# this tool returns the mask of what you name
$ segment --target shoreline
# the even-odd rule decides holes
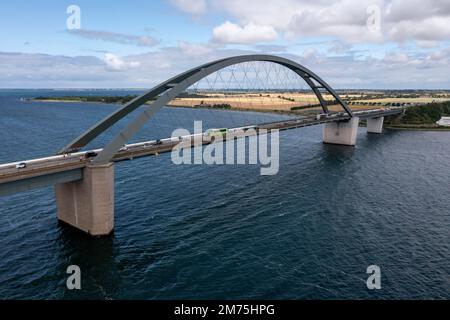
[[[72,100],[70,99],[65,100],[61,99],[42,99],[30,98],[26,98],[25,101],[34,102],[42,102],[61,103],[81,103],[100,104],[106,104],[108,105],[123,104],[119,102],[116,103],[114,102],[94,101]]]
[[[233,111],[248,112],[267,113],[276,115],[295,116],[306,116],[292,111],[278,110],[256,109],[234,108],[227,109],[225,108],[221,108],[201,107],[197,106],[175,105],[168,105],[165,107],[175,108],[198,109],[206,110],[207,109],[221,111]],[[421,124],[413,125],[406,124],[400,125],[392,125],[387,124],[383,127],[390,130],[413,131],[425,131],[448,132],[450,131],[450,127],[439,127],[432,125]],[[83,103],[96,104],[117,105],[121,105],[125,103],[121,102],[90,101],[77,100],[69,99],[45,99],[27,98],[26,101],[37,102],[64,103]],[[359,127],[363,127],[367,126],[364,123],[360,123]],[[152,101],[149,101],[144,104],[148,104]]]
[[[48,99],[40,99],[28,98],[30,99],[26,99],[26,101],[35,102],[46,102],[67,103],[98,103],[107,104],[111,104],[113,103],[101,102],[88,101],[74,100],[66,100]]]
[[[388,125],[383,128],[393,130],[410,131],[450,131],[450,127],[432,127],[414,126],[390,126]]]
[[[292,111],[276,110],[256,109],[234,108],[230,108],[228,109],[224,108],[202,107],[197,106],[175,105],[166,105],[166,107],[175,108],[198,109],[206,110],[229,111],[252,112],[265,113],[269,113],[278,115],[299,116],[304,116],[304,115]],[[36,102],[64,103],[85,103],[94,104],[117,105],[123,105],[123,103],[117,102],[118,103],[113,102],[93,101],[74,100],[66,99],[68,100],[58,99],[43,99],[29,98],[25,101]],[[144,104],[148,104],[153,101],[149,101]]]

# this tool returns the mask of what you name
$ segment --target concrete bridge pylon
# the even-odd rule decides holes
[[[83,170],[83,179],[78,181],[64,183],[55,185],[55,193],[58,215],[57,213],[58,220],[63,222],[94,236],[101,236],[110,234],[113,230],[114,226],[114,164],[111,163],[96,165],[88,165]]]

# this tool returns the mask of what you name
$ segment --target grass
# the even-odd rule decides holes
[[[322,109],[317,98],[314,93],[302,92],[272,91],[274,92],[263,91],[265,92],[230,92],[222,93],[214,92],[184,93],[179,97],[171,101],[168,105],[174,107],[230,109],[244,111],[273,112],[302,115],[312,115],[320,113]],[[384,105],[396,103],[409,105],[405,115],[396,118],[386,119],[386,124],[391,127],[402,128],[432,129],[441,130],[435,123],[443,116],[450,115],[450,97],[448,93],[437,94],[424,92],[420,94],[416,92],[399,94],[386,93],[384,97],[382,93],[371,93],[367,91],[360,94],[340,93],[341,97],[349,100],[350,108],[355,111],[380,108]],[[34,100],[49,101],[82,102],[110,103],[125,104],[136,96],[65,96],[63,97],[38,97]],[[342,106],[338,104],[328,105],[330,111],[338,112],[343,111]],[[331,95],[323,94],[325,101],[333,101],[334,99]]]
[[[367,99],[363,99],[353,101],[356,103],[379,103],[383,104],[398,103],[422,104],[426,104],[436,102],[436,103],[441,102],[450,101],[450,98],[435,98],[428,96],[422,96],[424,97],[413,98],[409,98],[405,97],[401,98],[397,98],[389,97],[385,98]]]
[[[426,105],[412,106],[407,109],[406,110],[405,114],[399,117],[390,118],[386,119],[385,124],[386,128],[409,130],[413,129],[416,130],[427,130],[446,131],[450,130],[450,127],[440,127],[435,123],[443,116],[450,116],[450,100],[445,102],[437,103],[431,103]]]

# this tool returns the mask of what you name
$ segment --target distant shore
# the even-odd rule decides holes
[[[415,125],[386,125],[385,128],[388,129],[395,130],[414,131],[450,131],[450,127],[440,126],[435,126]]]
[[[112,96],[107,99],[103,97],[87,96],[88,97],[81,96],[79,97],[46,97],[26,98],[27,101],[41,102],[60,103],[81,103],[104,104],[123,104],[131,101],[134,97],[129,98],[125,98],[121,96]],[[222,107],[208,106],[194,105],[196,106],[188,105],[172,105],[170,104],[166,107],[177,108],[219,110],[225,110],[247,112],[269,113],[296,116],[302,115],[297,112],[293,111],[280,110],[270,109],[250,109],[231,107]],[[148,104],[152,103],[155,100],[150,100],[145,103]]]
[[[29,101],[50,102],[59,102],[80,103],[78,102],[87,103],[97,103],[114,104],[118,104],[116,103],[122,104],[128,102],[137,97],[138,96],[132,95],[128,95],[124,96],[67,96],[53,97],[55,96],[48,97],[42,96],[31,98],[25,99]]]
[[[441,102],[439,103],[431,103],[424,105],[410,107],[406,110],[406,114],[396,118],[387,120],[384,126],[386,129],[399,130],[427,131],[450,131],[450,127],[438,126],[435,123],[443,116],[450,114],[450,102]],[[57,102],[78,103],[92,103],[115,104],[125,104],[138,96],[133,95],[125,96],[72,96],[50,97],[44,97],[28,98],[27,100],[31,101],[48,102],[53,103]],[[257,108],[248,109],[239,107],[234,107],[224,103],[215,105],[193,105],[169,104],[168,107],[178,108],[201,109],[226,110],[248,112],[254,112],[280,114],[292,116],[308,116],[308,113],[298,112],[291,110],[263,109]],[[145,103],[150,103],[155,100],[150,100]],[[364,121],[361,125],[364,126]]]
[[[66,99],[68,100],[56,99],[44,99],[28,98],[27,101],[31,101],[48,102],[56,102],[60,103],[62,102],[73,103],[77,103],[81,102],[86,103],[100,103],[109,104],[111,103],[103,102],[86,101],[76,100],[72,99],[74,100]]]

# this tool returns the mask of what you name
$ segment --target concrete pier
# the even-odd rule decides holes
[[[370,133],[382,133],[383,129],[383,127],[384,117],[379,117],[377,118],[368,118],[367,121],[367,132]]]
[[[323,127],[323,142],[326,143],[332,144],[347,145],[352,146],[356,145],[356,140],[358,129],[359,121],[359,117],[354,117],[347,121],[332,122],[326,123]]]
[[[114,163],[109,163],[105,165],[88,165],[84,168],[82,180],[55,185],[55,191],[58,214],[57,215],[59,220],[64,222],[91,235],[98,236],[107,235],[111,233],[114,227]]]

